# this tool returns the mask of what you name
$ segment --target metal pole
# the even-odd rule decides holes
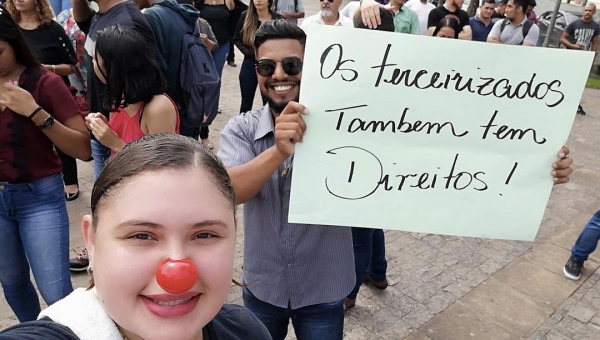
[[[549,43],[551,35],[552,32],[555,25],[556,20],[558,12],[560,8],[562,1],[563,0],[555,0],[556,2],[553,13],[552,14],[551,20],[547,30],[545,39],[542,45],[542,47],[547,47]]]

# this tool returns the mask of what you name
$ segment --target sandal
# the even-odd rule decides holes
[[[203,139],[202,138],[201,143],[207,147],[211,150],[215,149],[214,148],[214,147],[208,139]]]
[[[74,193],[69,193],[65,192],[65,200],[68,201],[72,201],[78,198],[79,194],[79,191],[78,191]]]

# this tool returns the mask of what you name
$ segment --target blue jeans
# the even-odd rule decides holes
[[[291,318],[295,333],[298,340],[313,340],[317,339],[336,340],[342,340],[343,334],[344,313],[342,300],[337,301],[330,303],[326,303],[308,306],[293,310],[290,307],[286,308],[277,307],[256,298],[246,287],[243,291],[244,305],[257,316],[270,332],[273,340],[284,340],[287,334],[288,330],[289,319]]]
[[[357,281],[355,287],[347,297],[350,299],[355,299],[363,282],[368,273],[374,281],[382,281],[386,280],[387,261],[385,258],[385,242],[384,233],[382,229],[360,228],[352,228],[353,245],[354,250],[356,277]]]
[[[102,144],[96,140],[92,139],[91,142],[91,146],[92,156],[94,159],[94,181],[96,181],[103,169],[106,162],[110,156],[110,149],[106,147]]]
[[[40,312],[40,306],[38,296],[30,279],[30,266],[39,290],[45,302],[49,305],[63,298],[73,290],[69,270],[69,224],[64,195],[63,181],[60,173],[28,183],[16,184],[0,183],[0,261],[0,279],[6,300],[21,322],[35,320]]]
[[[597,211],[589,221],[584,228],[577,240],[575,244],[572,248],[572,256],[577,259],[583,261],[587,260],[589,255],[594,252],[600,240],[600,211]]]
[[[212,53],[213,57],[217,71],[220,77],[222,77],[222,74],[223,70],[227,57],[229,51],[229,47],[230,43],[228,42],[224,44],[219,46],[217,50]]]

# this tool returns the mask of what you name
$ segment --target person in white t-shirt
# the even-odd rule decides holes
[[[307,27],[317,24],[321,25],[325,25],[344,26],[353,27],[353,20],[340,14],[339,9],[342,3],[342,0],[320,0],[320,12],[312,16],[305,18],[302,22],[300,28],[306,31]]]
[[[350,1],[341,11],[340,9],[340,14],[351,19],[353,19],[355,12],[359,9],[360,5],[360,1]]]
[[[428,35],[428,20],[429,14],[431,10],[435,9],[435,6],[426,0],[411,0],[406,2],[404,6],[412,10],[417,14],[419,22],[420,30],[420,35]]]

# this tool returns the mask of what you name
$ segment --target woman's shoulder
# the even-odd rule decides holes
[[[237,305],[225,304],[211,322],[219,339],[224,338],[222,339],[240,340],[244,339],[263,340],[270,340],[272,339],[267,329],[262,323],[251,311],[244,307]]]
[[[6,329],[0,332],[0,340],[81,340],[72,330],[65,326],[55,322],[48,318],[43,318],[45,319],[22,323]]]
[[[177,108],[173,100],[165,94],[159,94],[161,95],[156,95],[152,98],[150,102],[147,103],[144,109],[144,114],[153,115],[164,115],[165,112],[177,111]]]

